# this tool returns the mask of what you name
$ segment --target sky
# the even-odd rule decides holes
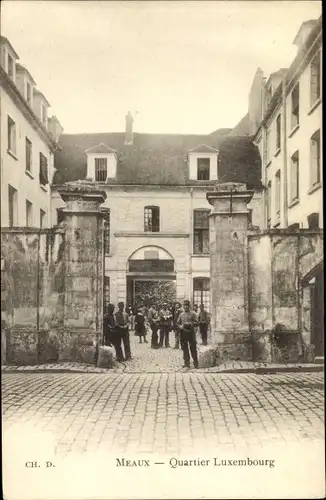
[[[125,127],[125,115],[129,109],[134,116],[134,132],[161,133],[209,133],[219,128],[234,127],[247,112],[249,91],[256,69],[261,66],[266,76],[282,67],[288,67],[297,53],[292,41],[304,20],[319,18],[322,4],[318,1],[190,1],[119,2],[109,1],[32,1],[3,0],[2,5],[1,33],[8,38],[19,56],[21,62],[30,72],[51,105],[50,113],[58,117],[66,133],[122,132]]]

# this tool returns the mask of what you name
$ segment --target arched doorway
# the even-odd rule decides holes
[[[127,282],[127,302],[137,307],[145,306],[149,307],[154,300],[159,304],[166,302],[173,302],[176,298],[176,275],[174,267],[174,260],[170,253],[158,246],[146,246],[135,251],[130,257],[128,261]]]

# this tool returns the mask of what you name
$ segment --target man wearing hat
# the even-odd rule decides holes
[[[190,359],[189,348],[192,357],[195,368],[198,368],[198,359],[196,343],[196,335],[195,328],[198,323],[197,316],[195,312],[190,310],[190,300],[185,300],[183,310],[179,316],[178,321],[178,325],[180,332],[180,340],[182,351],[183,349],[184,367],[190,368]]]

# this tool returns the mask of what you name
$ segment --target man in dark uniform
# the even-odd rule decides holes
[[[120,337],[122,341],[124,348],[125,360],[131,359],[130,341],[129,326],[129,318],[128,314],[124,310],[124,302],[118,302],[118,310],[115,314],[116,326],[116,332]]]
[[[198,368],[198,359],[196,343],[196,336],[195,329],[198,323],[197,316],[195,312],[190,310],[190,301],[185,299],[184,304],[184,311],[180,314],[177,322],[180,332],[180,340],[182,351],[183,349],[184,367],[190,368],[190,360],[189,347],[192,356],[195,368]]]

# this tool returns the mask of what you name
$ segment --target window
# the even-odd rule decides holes
[[[12,120],[10,116],[8,116],[8,121],[7,119],[8,127],[8,150],[15,154],[16,154],[16,125],[14,121]]]
[[[155,206],[147,206],[144,210],[144,231],[147,232],[159,232],[160,228],[160,211],[159,207]]]
[[[294,88],[291,95],[291,127],[292,129],[298,125],[299,125],[299,84],[297,84]]]
[[[194,278],[193,281],[193,305],[197,304],[199,308],[201,303],[203,303],[206,311],[210,312],[210,282],[209,278]]]
[[[32,204],[30,201],[26,200],[26,226],[29,227],[33,226],[33,219],[32,208]]]
[[[281,148],[281,116],[280,113],[277,117],[276,122],[276,150],[280,150]]]
[[[269,228],[271,227],[271,223],[272,205],[272,185],[271,181],[268,182],[267,191],[267,227]]]
[[[279,221],[280,217],[280,210],[281,194],[280,189],[281,191],[281,175],[280,170],[278,170],[275,176],[275,206],[276,220]]]
[[[107,158],[95,158],[95,181],[101,182],[105,182],[107,179]]]
[[[106,255],[110,254],[110,212],[108,209],[105,213],[104,218],[104,252]]]
[[[209,218],[208,220],[209,211],[205,210],[194,210],[194,254],[209,254]]]
[[[321,153],[320,146],[320,130],[317,130],[313,135],[310,140],[310,187],[314,187],[320,183],[320,151]]]
[[[32,144],[30,140],[26,137],[25,140],[25,146],[26,162],[25,167],[26,171],[31,172],[32,162]]]
[[[321,68],[320,53],[319,51],[311,63],[310,70],[310,78],[311,76],[310,85],[310,101],[311,107],[320,97],[320,88],[321,72]]]
[[[248,225],[251,226],[252,226],[252,217],[253,209],[248,209]]]
[[[110,303],[110,279],[108,276],[104,276],[104,298],[103,296],[104,302],[104,312],[108,311],[107,310],[107,308]]]
[[[17,190],[10,185],[8,185],[8,200],[9,208],[8,206],[9,216],[9,225],[10,227],[17,226],[18,224],[18,194]]]
[[[270,85],[269,87],[265,87],[265,110],[267,110],[271,101],[272,95],[272,88]]]
[[[307,217],[308,225],[309,229],[319,229],[319,213],[312,213]]]
[[[28,82],[26,82],[26,100],[29,105],[31,105],[32,95],[32,88],[30,83]]]
[[[48,178],[48,162],[46,157],[41,153],[40,154],[40,166],[39,177],[39,181],[42,186],[46,186],[49,183]]]
[[[46,212],[44,210],[40,209],[40,227],[41,229],[45,227],[46,223]]]
[[[197,180],[209,180],[210,178],[210,159],[208,158],[198,158],[197,161]]]
[[[10,54],[8,52],[8,75],[12,80],[14,77],[14,61]]]
[[[297,151],[292,155],[291,160],[291,174],[290,191],[290,195],[291,203],[299,198],[299,152]]]

